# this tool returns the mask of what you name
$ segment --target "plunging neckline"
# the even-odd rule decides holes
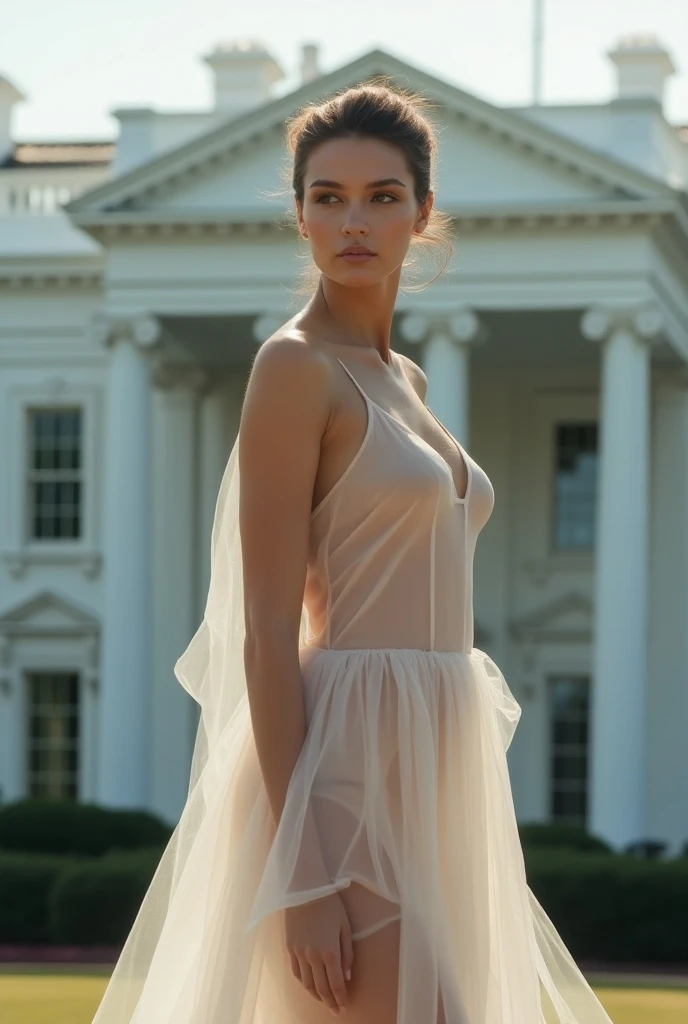
[[[466,504],[470,498],[473,476],[473,469],[468,455],[457,440],[437,417],[427,405],[424,406],[455,446],[466,467],[467,475],[466,495],[459,498],[453,469],[444,456],[420,434],[407,424],[400,420],[369,396],[343,361],[337,356],[337,360],[342,366],[355,384],[367,404],[378,410],[404,431],[418,440],[442,462],[449,475],[452,491],[453,502],[460,504]],[[370,431],[369,421],[361,446],[344,474],[345,477],[358,458],[367,442]]]

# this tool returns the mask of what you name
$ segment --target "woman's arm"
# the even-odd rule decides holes
[[[245,661],[251,717],[261,769],[275,822],[279,823],[289,781],[305,737],[306,725],[302,679],[298,656],[299,632],[307,564],[310,517],[314,482],[320,455],[320,443],[330,415],[331,366],[323,355],[302,342],[286,338],[267,341],[257,352],[249,379],[242,412],[239,447],[240,489],[240,523],[243,563],[246,632]]]
[[[305,738],[307,729],[298,645],[307,562],[313,489],[320,456],[321,439],[329,422],[333,387],[332,367],[326,357],[299,340],[277,339],[264,343],[254,361],[243,406],[239,440],[240,513],[246,625],[245,662],[250,710],[258,757],[275,824],[280,822],[288,787]],[[285,939],[294,975],[315,998],[335,1012],[347,1003],[346,985],[354,959],[350,923],[339,893],[334,893],[285,910]],[[309,804],[303,828],[301,857],[306,857],[310,888],[332,884],[323,860],[314,812]]]

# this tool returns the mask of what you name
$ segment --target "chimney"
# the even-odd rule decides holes
[[[304,43],[301,49],[302,53],[300,69],[301,83],[304,84],[317,78],[322,74],[319,65],[319,49],[317,44],[313,43]]]
[[[229,43],[219,44],[213,52],[203,58],[213,71],[215,79],[215,111],[225,116],[234,116],[261,105],[270,99],[273,84],[285,77],[282,68],[260,43],[250,40],[240,40]]]
[[[606,53],[617,69],[617,99],[651,99],[663,106],[665,80],[677,71],[669,54],[654,34],[626,35],[619,40],[616,49]]]
[[[16,103],[26,100],[26,96],[21,93],[9,80],[0,75],[0,166],[14,153],[14,142],[11,127],[13,108]]]

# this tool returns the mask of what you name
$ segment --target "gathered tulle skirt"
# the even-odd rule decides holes
[[[190,790],[183,817],[161,861],[93,1024],[301,1024],[298,1009],[286,996],[294,985],[283,935],[283,909],[354,886],[363,897],[348,904],[354,940],[398,921],[397,1024],[608,1024],[610,1020],[528,886],[513,805],[506,752],[522,712],[497,665],[476,647],[469,653],[397,648],[344,650],[304,646],[300,651],[308,724],[307,735],[291,779],[278,829],[274,825],[254,746],[247,698],[242,700]]]

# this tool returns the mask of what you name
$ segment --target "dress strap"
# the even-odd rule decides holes
[[[345,364],[339,357],[336,357],[337,360],[344,369],[358,390],[361,394],[367,406],[369,403],[368,396],[359,383],[353,374]]]

